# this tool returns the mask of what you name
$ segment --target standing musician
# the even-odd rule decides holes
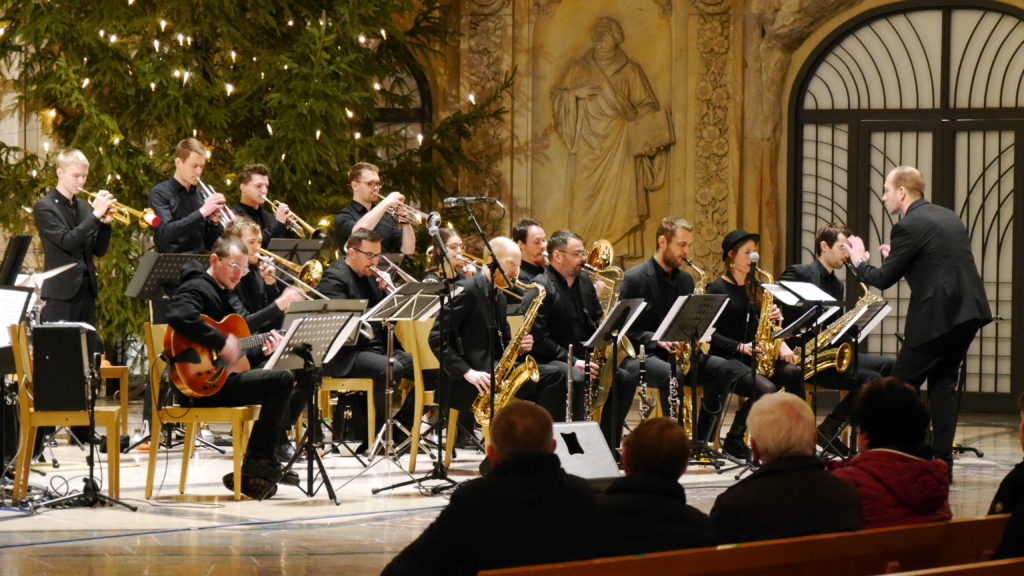
[[[746,365],[744,375],[735,381],[733,392],[748,397],[737,412],[723,445],[723,450],[734,457],[748,459],[751,451],[745,442],[746,418],[752,403],[763,394],[775,392],[779,387],[802,398],[804,394],[803,374],[792,362],[796,357],[783,341],[778,359],[774,365],[774,374],[769,378],[757,373],[752,379],[752,367],[756,362],[756,356],[763,353],[756,343],[757,329],[761,320],[761,306],[764,291],[754,272],[751,257],[760,236],[738,229],[728,233],[722,241],[722,259],[725,264],[724,275],[710,283],[705,292],[709,294],[723,294],[729,297],[728,304],[717,321],[711,344],[712,354]],[[702,408],[714,413],[722,409],[720,400],[706,394]],[[778,322],[783,321],[778,306],[772,305],[769,318]]]
[[[601,306],[593,283],[588,275],[582,274],[582,266],[586,256],[582,239],[570,230],[559,230],[553,234],[548,243],[551,253],[551,264],[544,269],[544,273],[534,277],[532,281],[544,286],[546,295],[531,330],[534,341],[532,355],[536,361],[543,381],[556,374],[561,385],[541,389],[537,402],[545,406],[552,406],[551,413],[555,421],[565,420],[566,380],[570,375],[573,383],[572,417],[578,420],[584,418],[584,370],[588,370],[594,383],[599,375],[599,365],[587,361],[582,343],[594,333],[602,317]],[[521,306],[526,311],[538,294],[538,290],[526,290]],[[569,344],[573,347],[572,366],[567,365]]]
[[[382,238],[370,229],[356,228],[349,237],[346,248],[346,256],[327,269],[317,287],[318,291],[330,298],[341,299],[365,299],[369,310],[387,296],[374,273],[381,252]],[[344,347],[324,368],[325,375],[334,377],[372,378],[374,382],[375,421],[378,428],[384,423],[387,406],[385,400],[388,364],[386,334],[380,322],[371,322],[373,338],[361,337],[356,345]],[[402,378],[412,379],[414,365],[412,356],[402,350],[396,337],[394,344],[394,356],[390,359],[394,386],[398,385]],[[413,405],[410,394],[395,417],[407,430],[411,426]],[[339,403],[335,409],[332,422],[337,426],[342,422],[343,405]],[[365,432],[366,426],[353,422],[352,428],[358,440]],[[395,440],[398,444],[405,438],[401,430],[395,429]],[[374,440],[367,438],[364,443]]]
[[[520,273],[520,282],[529,283],[537,274],[542,274],[547,263],[547,241],[545,232],[540,222],[532,219],[525,219],[518,222],[512,229],[512,238],[518,246],[522,254],[522,263]]]
[[[204,199],[197,187],[206,163],[207,149],[195,138],[186,138],[177,144],[174,158],[175,170],[172,177],[154,186],[149,193],[149,204],[160,219],[160,225],[155,229],[154,240],[158,253],[206,253],[223,231],[219,210],[227,202],[222,194],[215,193]]]
[[[361,162],[354,165],[349,172],[349,179],[353,194],[353,201],[333,216],[338,248],[346,246],[346,241],[356,228],[364,228],[376,232],[381,239],[383,253],[399,253],[410,255],[415,253],[415,232],[410,222],[404,221],[396,222],[388,213],[388,209],[398,209],[406,199],[400,192],[393,192],[373,206],[374,200],[378,198],[381,187],[378,167],[372,164]]]
[[[483,267],[480,273],[456,283],[464,289],[447,304],[448,340],[444,352],[444,365],[451,407],[460,411],[460,422],[463,413],[467,413],[478,394],[490,392],[490,380],[494,362],[500,360],[512,337],[506,314],[507,302],[505,294],[499,289],[493,296],[496,301],[496,324],[491,324],[491,286],[492,264]],[[516,397],[532,400],[552,413],[558,410],[564,411],[564,375],[550,373],[546,379],[536,384],[528,380],[518,391]],[[495,237],[490,242],[501,266],[508,278],[515,278],[519,271],[521,260],[519,249],[513,241],[505,237]],[[436,356],[441,359],[441,322],[435,321],[429,337],[430,346]],[[529,354],[533,348],[533,336],[527,333],[520,343],[519,354]],[[493,359],[488,352],[488,345],[493,338]],[[494,280],[500,287],[504,280],[500,274]]]
[[[272,238],[296,238],[295,234],[287,225],[292,214],[287,204],[279,203],[277,208],[272,214],[261,209],[262,205],[266,202],[270,183],[270,174],[268,168],[262,164],[248,164],[238,174],[240,194],[240,201],[232,207],[232,211],[239,216],[248,218],[256,222],[260,227],[263,240],[263,249],[267,247]]]
[[[94,258],[104,256],[108,248],[112,231],[108,211],[116,200],[108,191],[99,191],[92,206],[77,197],[78,190],[85,186],[90,164],[85,155],[78,149],[67,149],[58,154],[55,160],[57,185],[34,204],[32,213],[42,243],[46,270],[51,270],[68,264],[75,264],[74,268],[43,284],[40,296],[43,302],[40,318],[40,322],[83,322],[95,327],[97,323],[96,300],[98,292]],[[99,438],[91,437],[89,426],[75,426],[71,430],[78,439],[97,443]],[[89,332],[89,352],[102,352],[103,346],[97,331]]]
[[[814,384],[825,388],[850,391],[818,427],[820,445],[827,451],[835,451],[845,457],[850,451],[838,438],[847,421],[861,384],[865,381],[890,374],[895,359],[860,353],[858,357],[857,373],[847,377],[832,369],[815,374]],[[852,233],[847,226],[835,222],[824,225],[817,233],[815,239],[816,259],[810,263],[790,265],[778,279],[811,283],[826,292],[841,304],[844,298],[844,285],[836,276],[836,270],[842,268],[849,255],[847,240]],[[780,305],[785,318],[796,319],[803,311],[798,308]]]
[[[271,496],[276,490],[276,482],[298,485],[298,476],[293,472],[283,476],[281,467],[274,456],[275,447],[291,423],[286,416],[295,378],[291,370],[255,370],[230,374],[221,390],[211,396],[184,399],[197,407],[260,405],[259,416],[252,429],[242,467],[242,492],[251,497],[260,497],[269,486]],[[196,344],[219,352],[220,358],[230,364],[240,358],[242,352],[236,335],[225,336],[201,318],[201,313],[218,322],[236,311],[230,301],[229,295],[249,269],[246,245],[236,237],[224,236],[214,243],[206,270],[190,267],[183,268],[181,282],[172,297],[168,312],[168,324],[179,334]],[[271,354],[280,341],[280,336],[274,331],[262,348],[263,355]],[[233,491],[233,474],[229,473],[222,479],[228,489]]]
[[[946,461],[952,471],[952,449],[958,414],[956,387],[959,371],[977,331],[993,319],[983,284],[971,251],[970,237],[964,224],[954,212],[924,200],[925,180],[915,167],[901,166],[891,170],[884,181],[883,202],[888,213],[902,217],[891,229],[891,243],[878,246],[884,260],[880,267],[872,266],[862,240],[854,235],[849,238],[850,257],[862,282],[884,290],[904,277],[912,290],[905,325],[905,341],[898,354],[892,375],[919,388],[927,379],[929,405],[933,428],[932,450],[936,456]]]
[[[649,260],[632,268],[625,273],[620,290],[620,299],[643,298],[647,305],[626,334],[638,355],[641,344],[646,350],[645,367],[647,385],[660,391],[660,406],[669,407],[669,385],[672,363],[676,363],[680,342],[656,342],[651,339],[678,297],[692,294],[695,290],[692,276],[681,268],[694,242],[693,227],[687,220],[677,217],[667,217],[662,220],[656,234],[657,250]],[[708,354],[699,368],[700,383],[705,387],[705,395],[719,399],[731,382],[749,371],[746,367]],[[625,419],[631,407],[636,386],[620,384],[615,391],[617,412],[613,417],[609,408],[602,415],[602,427],[611,426],[617,445]],[[625,358],[621,364],[622,370],[629,375],[625,382],[639,383],[640,358]],[[705,416],[698,421],[696,438],[706,442],[711,432],[712,418]],[[681,387],[684,377],[680,372],[677,376]],[[684,394],[680,387],[677,393]]]

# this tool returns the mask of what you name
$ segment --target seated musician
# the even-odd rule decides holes
[[[512,238],[517,244],[522,254],[522,262],[520,276],[520,281],[527,284],[537,275],[543,273],[548,255],[546,234],[540,222],[533,219],[524,219],[517,223],[512,229]]]
[[[891,374],[895,359],[877,355],[861,353],[858,357],[856,373],[841,374],[833,368],[815,374],[814,384],[821,387],[849,391],[819,426],[819,445],[827,452],[844,457],[849,454],[849,449],[838,437],[847,422],[861,385],[868,380]],[[811,283],[837,300],[837,304],[842,305],[844,297],[843,283],[836,276],[835,271],[848,263],[849,255],[847,240],[852,231],[847,226],[832,222],[817,231],[815,242],[816,256],[813,262],[806,264],[795,264],[788,266],[779,279]],[[794,321],[805,310],[781,305],[783,316]],[[840,317],[836,315],[829,319],[829,324]]]
[[[792,362],[795,356],[785,343],[781,343],[779,356],[773,366],[774,372],[771,377],[758,374],[752,378],[752,367],[756,362],[756,356],[763,353],[757,342],[757,333],[762,320],[760,313],[763,291],[754,271],[750,254],[755,250],[759,235],[748,233],[744,230],[732,230],[722,241],[722,259],[725,264],[724,275],[708,285],[705,291],[709,294],[723,294],[729,297],[729,302],[716,323],[716,330],[712,337],[711,354],[746,364],[748,368],[734,384],[734,392],[751,398],[742,404],[736,414],[723,446],[725,453],[741,459],[748,459],[751,453],[744,440],[746,419],[751,403],[763,394],[774,392],[781,387],[803,399],[804,390],[802,373]],[[703,407],[712,412],[721,410],[721,401],[706,394]],[[770,319],[781,323],[782,317],[777,306],[771,305]]]
[[[289,228],[288,223],[292,215],[287,204],[279,203],[273,214],[260,208],[266,203],[270,184],[270,171],[264,164],[248,164],[238,174],[240,194],[239,202],[232,207],[232,211],[238,216],[248,218],[256,222],[261,230],[263,241],[262,247],[266,248],[272,238],[297,238],[296,234]]]
[[[368,310],[386,297],[376,267],[381,251],[381,238],[375,231],[357,227],[348,238],[345,257],[326,270],[316,290],[333,299],[366,299]],[[344,347],[324,368],[325,375],[333,377],[372,378],[374,382],[375,421],[378,429],[385,423],[387,372],[387,334],[379,322],[371,322],[372,339],[362,335],[356,345]],[[394,354],[391,358],[393,385],[397,386],[403,378],[412,379],[413,358],[402,349],[396,337],[394,343]],[[395,418],[407,431],[412,424],[413,403],[410,394]],[[373,439],[363,438],[367,427],[353,420],[349,428],[364,445]],[[340,402],[336,407],[332,422],[337,426],[341,424],[344,407]],[[405,433],[395,428],[396,443],[405,439]],[[360,417],[358,408],[353,416]],[[364,407],[360,414],[367,414]]]
[[[276,443],[290,424],[286,415],[295,377],[291,370],[264,370],[256,369],[230,374],[220,391],[209,396],[184,399],[184,404],[199,407],[238,406],[257,404],[261,406],[259,416],[252,429],[242,467],[242,492],[251,497],[260,497],[268,487],[268,497],[274,494],[278,482],[298,484],[298,476],[293,473],[282,476],[282,467],[273,456]],[[217,351],[222,359],[232,364],[243,356],[243,351],[235,334],[224,335],[200,316],[205,315],[217,323],[236,311],[231,304],[229,294],[248,270],[247,248],[237,237],[223,236],[214,243],[207,269],[185,268],[182,272],[181,283],[172,296],[168,311],[168,321],[170,328],[196,345]],[[273,332],[261,350],[266,356],[274,351],[281,337]],[[224,477],[225,486],[233,491],[233,473]]]
[[[599,375],[599,366],[588,361],[583,344],[594,333],[602,317],[602,309],[593,283],[588,275],[582,273],[582,266],[586,256],[582,239],[572,231],[561,230],[554,233],[548,243],[551,254],[551,264],[532,280],[545,288],[546,294],[531,331],[534,341],[532,355],[537,362],[542,381],[550,381],[551,385],[540,390],[536,401],[549,410],[556,421],[565,420],[566,412],[565,401],[567,377],[571,376],[573,386],[572,417],[580,421],[584,416],[584,370],[588,370],[593,383]],[[521,306],[523,310],[528,310],[539,292],[533,289],[525,292]],[[567,362],[569,344],[573,345],[571,367]]]
[[[492,263],[484,267],[480,273],[456,283],[464,290],[452,299],[445,310],[449,340],[442,351],[441,322],[435,321],[429,337],[430,346],[436,356],[442,359],[446,377],[441,381],[449,383],[447,390],[450,406],[460,411],[460,422],[464,423],[462,414],[467,414],[478,394],[489,392],[493,367],[501,358],[512,337],[506,314],[507,301],[504,293],[499,290],[494,294],[497,323],[491,323],[490,313],[492,309],[491,290]],[[515,278],[520,266],[520,253],[515,243],[503,236],[491,239],[491,244],[508,278]],[[516,393],[516,397],[532,400],[539,398],[540,385],[527,381]],[[526,354],[532,350],[533,338],[527,333],[519,344],[519,353]],[[494,282],[500,287],[504,279],[498,273]],[[493,356],[488,353],[488,345],[493,345]],[[494,332],[488,329],[489,324],[498,327]],[[564,396],[559,399],[564,407]]]
[[[461,236],[455,230],[447,228],[441,228],[437,231],[445,245],[451,264],[450,266],[433,244],[427,250],[428,261],[423,280],[425,282],[439,282],[444,278],[456,280],[463,280],[475,272],[475,265],[465,257],[465,245]]]

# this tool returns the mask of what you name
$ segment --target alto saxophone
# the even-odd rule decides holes
[[[692,353],[690,342],[681,342],[677,348],[676,355],[676,361],[682,374],[687,375],[691,369]],[[706,282],[706,273],[702,269],[698,267],[688,258],[683,259],[698,275],[693,294],[702,296],[705,292]],[[707,352],[706,348],[702,348],[702,352]]]
[[[535,382],[539,382],[539,372],[536,362],[532,356],[527,356],[522,364],[516,366],[516,360],[519,355],[523,339],[530,331],[546,295],[546,290],[539,283],[525,284],[516,281],[515,287],[523,290],[536,288],[538,293],[525,313],[523,323],[511,340],[494,369],[495,389],[488,393],[482,393],[475,400],[472,406],[475,419],[485,429],[489,424],[491,412],[491,395],[494,394],[493,411],[497,412],[512,400],[520,387],[528,380]]]
[[[761,298],[760,315],[755,336],[756,349],[760,352],[757,356],[757,373],[768,378],[772,376],[781,351],[782,339],[774,339],[771,335],[781,329],[781,322],[774,320],[770,316],[771,310],[774,304],[774,299],[771,293],[762,287],[761,292]],[[766,284],[774,284],[774,278],[771,274],[757,267],[756,273],[763,276]]]

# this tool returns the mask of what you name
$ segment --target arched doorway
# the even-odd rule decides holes
[[[808,261],[813,255],[814,230],[832,220],[845,222],[877,253],[877,246],[888,241],[895,218],[884,211],[881,201],[883,178],[892,167],[903,164],[918,166],[928,182],[927,198],[958,213],[970,231],[973,250],[997,321],[982,330],[969,352],[965,409],[1014,410],[1013,398],[1022,391],[1012,376],[1024,373],[1021,339],[1024,319],[1019,310],[1024,300],[1024,278],[1014,257],[1024,237],[1014,216],[1024,195],[1015,193],[1024,182],[1022,147],[1015,144],[1024,141],[1024,9],[998,2],[976,1],[962,4],[915,1],[892,4],[861,15],[827,37],[812,53],[798,75],[790,106],[791,118],[788,262]],[[895,310],[868,339],[868,351],[896,355],[910,291],[903,282],[882,293]],[[852,301],[862,292],[850,278],[846,295]]]

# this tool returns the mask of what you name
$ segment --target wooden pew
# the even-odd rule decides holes
[[[894,573],[893,576],[1018,576],[1024,573],[1024,558],[1017,558],[1013,559],[999,560],[967,564],[962,564],[915,571]]]
[[[988,559],[998,543],[1008,516],[1001,516],[867,530],[857,532],[820,535],[743,544],[632,556],[484,571],[481,576],[518,575],[603,576],[617,574],[643,574],[653,576],[711,576],[749,572],[764,576],[800,574],[827,574],[831,576],[861,576],[907,570],[929,569],[947,564],[968,563]]]

